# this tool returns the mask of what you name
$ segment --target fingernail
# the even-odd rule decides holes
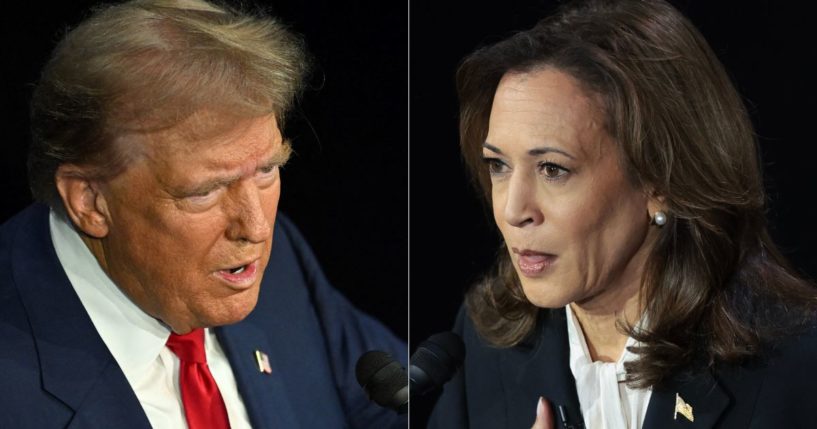
[[[545,409],[544,404],[544,400],[541,396],[538,401],[536,414],[537,412],[537,419],[544,419]]]

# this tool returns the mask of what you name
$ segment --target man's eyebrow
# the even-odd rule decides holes
[[[220,187],[228,185],[237,180],[240,176],[229,176],[231,177],[226,177],[209,180],[189,188],[182,189],[180,193],[182,197],[206,194]]]
[[[576,158],[565,151],[558,148],[553,147],[549,146],[544,146],[531,149],[526,153],[531,156],[537,156],[542,155],[548,153],[558,153],[563,155],[571,159],[575,159]],[[485,142],[482,146],[487,149],[499,155],[503,155],[502,151],[497,147]]]
[[[221,177],[206,181],[193,187],[182,190],[182,194],[186,196],[193,195],[205,194],[220,187],[229,185],[234,182],[240,179],[242,175],[231,175],[233,176]],[[284,140],[280,149],[273,154],[268,160],[259,164],[255,171],[267,170],[273,167],[284,165],[290,157],[292,150],[289,140]]]
[[[273,154],[267,161],[260,164],[257,170],[267,169],[274,166],[281,166],[285,164],[289,159],[293,151],[292,152],[291,144],[289,140],[284,140],[281,145],[280,149]]]

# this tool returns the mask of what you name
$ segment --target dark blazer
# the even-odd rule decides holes
[[[370,402],[354,378],[354,366],[358,357],[368,349],[386,350],[405,363],[407,356],[407,347],[380,324],[357,310],[329,285],[308,246],[290,221],[279,214],[276,224],[271,258],[264,276],[258,303],[253,312],[242,322],[216,329],[217,336],[231,364],[239,390],[254,428],[357,428],[406,427],[405,419]],[[149,422],[120,368],[100,338],[59,263],[50,238],[47,207],[35,203],[0,227],[0,428],[150,428]],[[272,374],[260,373],[254,355],[256,349],[269,355]]]
[[[464,428],[512,428],[529,429],[534,422],[537,399],[542,396],[549,400],[556,414],[557,406],[562,405],[567,413],[568,427],[557,416],[555,428],[580,427],[582,422],[575,382],[569,367],[569,349],[564,309],[542,310],[534,334],[526,341],[515,347],[503,349],[488,346],[477,334],[469,318],[461,310],[454,331],[462,336],[466,346],[466,356],[464,366],[445,387],[431,417],[428,427],[449,429]],[[648,429],[683,428],[817,428],[817,333],[811,329],[783,340],[755,361],[738,366],[721,366],[716,369],[696,372],[685,371],[653,389],[643,428]],[[694,423],[679,414],[675,417],[676,393],[693,408]]]

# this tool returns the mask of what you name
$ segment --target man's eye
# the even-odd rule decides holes
[[[187,196],[187,198],[203,198],[207,197],[213,193],[213,191],[204,191],[202,192],[194,193]]]
[[[271,165],[262,168],[258,171],[263,175],[267,175],[274,174],[279,169],[279,165]]]
[[[205,190],[193,192],[188,194],[183,197],[184,201],[194,205],[205,205],[213,201],[220,188],[213,189]]]
[[[272,165],[265,167],[261,168],[257,171],[256,178],[256,182],[260,186],[266,186],[270,185],[276,181],[280,165]]]
[[[212,200],[215,193],[214,191],[207,191],[209,192],[204,192],[192,194],[185,197],[186,200],[193,204],[205,204]]]

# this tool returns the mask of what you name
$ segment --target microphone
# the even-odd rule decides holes
[[[415,353],[411,356],[409,369],[410,389],[410,397],[423,395],[437,388],[441,387],[451,378],[464,361],[465,349],[464,344],[460,337],[452,332],[443,332],[433,335],[419,345]]]
[[[400,415],[407,412],[409,399],[426,393],[440,387],[452,377],[464,360],[464,345],[460,337],[451,332],[443,332],[431,336],[420,344],[410,359],[408,378],[402,365],[388,353],[375,350],[364,353],[357,361],[355,371],[357,380],[370,399],[381,406],[396,410]]]
[[[396,410],[400,414],[405,414],[408,408],[409,396],[408,382],[405,371],[401,364],[389,354],[381,351],[373,350],[365,353],[357,360],[355,371],[357,381],[366,392],[370,400],[382,406]]]

